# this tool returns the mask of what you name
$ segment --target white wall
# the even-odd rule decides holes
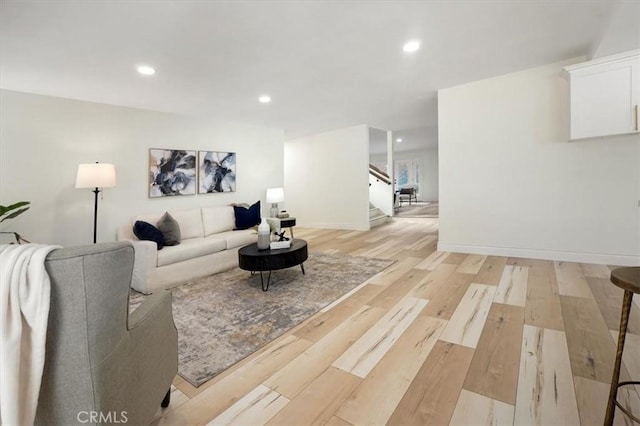
[[[423,161],[421,190],[420,199],[424,201],[439,201],[439,175],[438,152],[437,148],[424,151]]]
[[[439,92],[440,230],[439,250],[615,264],[640,264],[640,136],[631,135],[568,143],[568,82],[561,67],[579,61],[572,60],[445,89]]]
[[[298,225],[316,228],[369,230],[368,203],[368,163],[369,159],[368,126],[361,125],[287,141],[284,145],[285,171],[285,205],[291,216],[296,217]]]
[[[377,155],[370,155],[370,163],[374,165],[380,169],[386,172],[388,168],[387,155],[383,154],[379,154]]]
[[[393,186],[381,180],[372,174],[369,174],[369,201],[373,206],[378,208],[381,212],[388,216],[394,216],[393,195]]]
[[[640,48],[640,2],[636,1],[618,1],[613,3],[608,24],[597,42],[593,44],[591,54],[592,59],[600,58],[606,56],[620,53]]]
[[[0,91],[0,204],[4,205],[20,200],[32,201],[32,208],[16,220],[3,222],[1,230],[16,230],[33,242],[69,245],[91,243],[93,228],[93,192],[74,188],[78,164],[98,161],[116,164],[117,187],[105,189],[99,202],[98,241],[114,241],[116,227],[138,214],[209,205],[226,205],[232,202],[254,202],[260,199],[266,214],[265,189],[283,185],[283,131],[212,120],[200,121],[177,115],[7,91]],[[237,153],[237,191],[233,193],[158,198],[148,199],[148,148],[177,148],[195,150],[233,151]]]
[[[421,181],[418,190],[417,196],[419,201],[438,201],[439,197],[439,182],[438,159],[438,148],[413,151],[394,151],[394,161],[411,160],[417,161],[419,165],[421,174]]]
[[[369,163],[381,170],[387,172],[392,151],[388,149],[389,141],[391,137],[391,132],[379,129],[369,128]],[[369,202],[382,211],[386,216],[394,216],[393,196],[394,192],[393,185],[388,184],[383,182],[370,173],[369,176]]]
[[[382,170],[386,170],[388,153],[387,144],[388,135],[386,130],[379,129],[370,127],[368,130],[369,134],[369,162]]]

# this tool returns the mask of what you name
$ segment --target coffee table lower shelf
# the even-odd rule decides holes
[[[289,268],[295,266],[300,265],[303,275],[305,272],[303,262],[307,260],[308,256],[307,241],[300,239],[293,239],[290,247],[286,249],[264,250],[259,250],[256,243],[251,244],[243,247],[238,251],[239,263],[239,267],[244,270],[249,271],[253,274],[256,272],[260,272],[262,290],[267,291],[269,287],[271,275],[271,271]],[[269,272],[266,284],[264,282],[263,272]]]

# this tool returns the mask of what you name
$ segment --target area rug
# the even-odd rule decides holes
[[[302,274],[300,266],[272,272],[270,286],[267,292],[262,292],[259,274],[252,275],[238,268],[184,284],[173,289],[173,317],[178,330],[179,362],[178,374],[193,385],[199,386],[301,322],[393,263],[393,260],[312,253],[304,264],[306,274]],[[130,309],[134,309],[144,300],[145,296],[132,291]]]

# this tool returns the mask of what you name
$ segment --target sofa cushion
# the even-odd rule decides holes
[[[253,243],[257,242],[257,232],[251,228],[247,230],[240,230],[228,231],[216,234],[208,238],[215,238],[224,240],[226,243],[226,250],[241,247]]]
[[[240,230],[247,229],[257,225],[261,222],[260,211],[261,213],[260,204],[259,200],[247,209],[239,206],[233,206],[234,210],[235,218],[235,227]]]
[[[162,232],[158,230],[155,226],[147,222],[138,220],[135,223],[133,227],[133,232],[139,240],[146,240],[156,242],[158,250],[162,250],[165,244],[165,240]]]
[[[234,208],[230,206],[215,206],[213,207],[206,207],[202,208],[202,218],[205,236],[207,236],[218,233],[233,230],[235,226]]]
[[[204,237],[201,209],[199,208],[194,208],[192,209],[178,210],[170,211],[171,216],[177,221],[180,227],[182,240],[200,237]]]
[[[181,233],[179,225],[177,221],[167,212],[166,212],[158,222],[157,225],[158,230],[163,234],[165,241],[165,246],[171,246],[180,244],[181,238]]]
[[[226,241],[222,239],[206,238],[197,238],[193,239],[186,239],[182,241],[180,245],[167,247],[165,249],[158,253],[157,266],[160,267],[190,259],[203,256],[221,251],[226,249]]]

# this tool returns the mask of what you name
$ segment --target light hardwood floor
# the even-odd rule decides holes
[[[613,365],[622,297],[622,291],[609,282],[610,266],[436,252],[438,219],[402,219],[365,232],[295,228],[296,237],[307,239],[311,251],[391,259],[398,261],[349,294],[197,389],[176,376],[170,407],[159,411],[154,425],[239,424],[301,425],[314,424],[343,425],[512,425],[602,425]],[[632,310],[622,376],[640,379],[640,305],[635,303]],[[635,412],[640,413],[640,394],[633,390],[622,392],[620,398]],[[618,411],[615,424],[633,424]]]

